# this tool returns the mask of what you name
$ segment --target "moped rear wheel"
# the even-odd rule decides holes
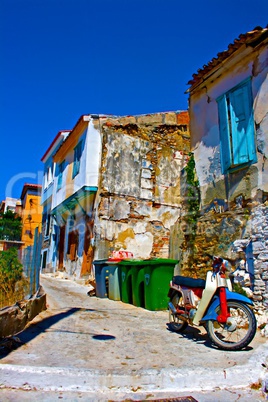
[[[171,331],[178,332],[182,332],[187,328],[188,324],[186,321],[184,321],[177,316],[177,315],[173,313],[171,309],[169,307],[169,329],[170,327]],[[182,305],[182,296],[178,293],[177,293],[173,295],[170,300],[172,304],[173,304],[175,308]]]
[[[255,335],[257,327],[257,324],[255,316],[252,310],[245,304],[234,301],[227,301],[228,309],[230,316],[226,323],[219,323],[218,321],[212,320],[208,321],[206,325],[207,332],[210,339],[219,349],[233,351],[240,350],[246,347],[251,342]],[[220,305],[216,309],[216,313],[220,315]]]

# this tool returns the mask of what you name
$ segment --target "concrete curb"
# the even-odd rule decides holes
[[[134,371],[124,371],[126,372],[67,368],[61,367],[41,367],[13,365],[9,364],[0,365],[1,389],[7,388],[30,390],[56,391],[69,392],[75,391],[79,392],[94,393],[98,392],[107,393],[111,392],[128,394],[132,393],[169,392],[179,392],[206,391],[213,390],[216,384],[218,389],[235,389],[244,388],[264,379],[267,371],[262,365],[267,349],[266,345],[263,345],[247,364],[242,366],[234,366],[225,370],[219,369],[205,369],[201,367],[193,369],[155,369]]]

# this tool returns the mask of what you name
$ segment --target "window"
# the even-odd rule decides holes
[[[50,223],[51,217],[49,214],[46,219],[45,233],[45,237],[48,237],[50,233]]]
[[[47,250],[43,250],[42,253],[41,268],[41,269],[45,269],[46,268],[47,258],[48,250],[46,249]]]
[[[59,164],[59,168],[58,172],[59,170],[57,185],[57,190],[59,190],[62,186],[62,178],[64,169],[65,161],[64,161]]]
[[[253,105],[251,89],[251,83],[250,78],[240,84],[229,91],[217,99],[218,105],[221,146],[222,168],[223,173],[257,161],[255,141],[254,121],[253,114]]]
[[[50,167],[48,167],[45,172],[44,177],[44,188],[46,189],[51,184],[53,179],[52,176],[52,168]]]
[[[80,141],[76,147],[74,149],[74,155],[73,172],[72,176],[73,178],[79,173],[80,165],[80,161],[82,153],[82,141]]]

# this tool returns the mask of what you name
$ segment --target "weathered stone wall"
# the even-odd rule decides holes
[[[259,307],[263,306],[267,311],[268,307],[268,252],[267,248],[268,244],[268,206],[267,203],[252,208],[251,216],[247,226],[247,230],[245,234],[245,240],[248,240],[248,243],[240,243],[246,255],[248,261],[252,260],[254,265],[253,292],[253,297],[255,304]],[[235,247],[239,246],[236,242]]]
[[[233,271],[239,267],[242,262],[250,278],[250,282],[247,286],[251,288],[251,296],[259,315],[258,318],[259,323],[266,322],[268,317],[267,313],[268,301],[268,253],[267,249],[268,241],[268,205],[255,203],[248,203],[245,207],[234,205],[224,212],[217,203],[208,211],[198,218],[193,248],[191,248],[188,242],[188,238],[187,227],[183,227],[182,220],[178,225],[178,230],[184,231],[184,237],[181,243],[181,258],[179,269],[183,274],[192,276],[205,278],[206,273],[211,267],[211,259],[205,253],[221,256],[229,261],[229,271]]]
[[[13,306],[7,307],[0,310],[0,339],[8,336],[12,336],[23,330],[28,323],[36,316],[42,311],[46,309],[46,295],[40,286],[39,292],[31,299],[20,302]]]
[[[105,258],[114,250],[124,249],[133,252],[135,258],[164,257],[170,257],[170,230],[180,217],[182,201],[181,194],[181,173],[188,159],[189,147],[188,116],[187,112],[172,112],[149,115],[105,119],[101,120],[103,137],[103,149],[100,184],[97,205],[98,215],[95,222],[96,242],[96,251],[99,258]]]
[[[148,258],[151,256],[168,258],[170,255],[169,245],[170,235],[170,228],[179,217],[181,213],[179,209],[166,206],[154,207],[151,201],[138,200],[130,197],[111,196],[108,198],[103,197],[100,203],[99,216],[99,223],[96,228],[99,241],[103,246],[104,250],[103,255],[99,258],[106,257],[114,250],[125,250],[132,251],[136,258]]]

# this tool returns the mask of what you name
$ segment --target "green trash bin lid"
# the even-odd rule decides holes
[[[145,260],[140,260],[128,259],[124,259],[126,260],[121,260],[119,264],[122,265],[130,266],[134,266],[145,265]]]

